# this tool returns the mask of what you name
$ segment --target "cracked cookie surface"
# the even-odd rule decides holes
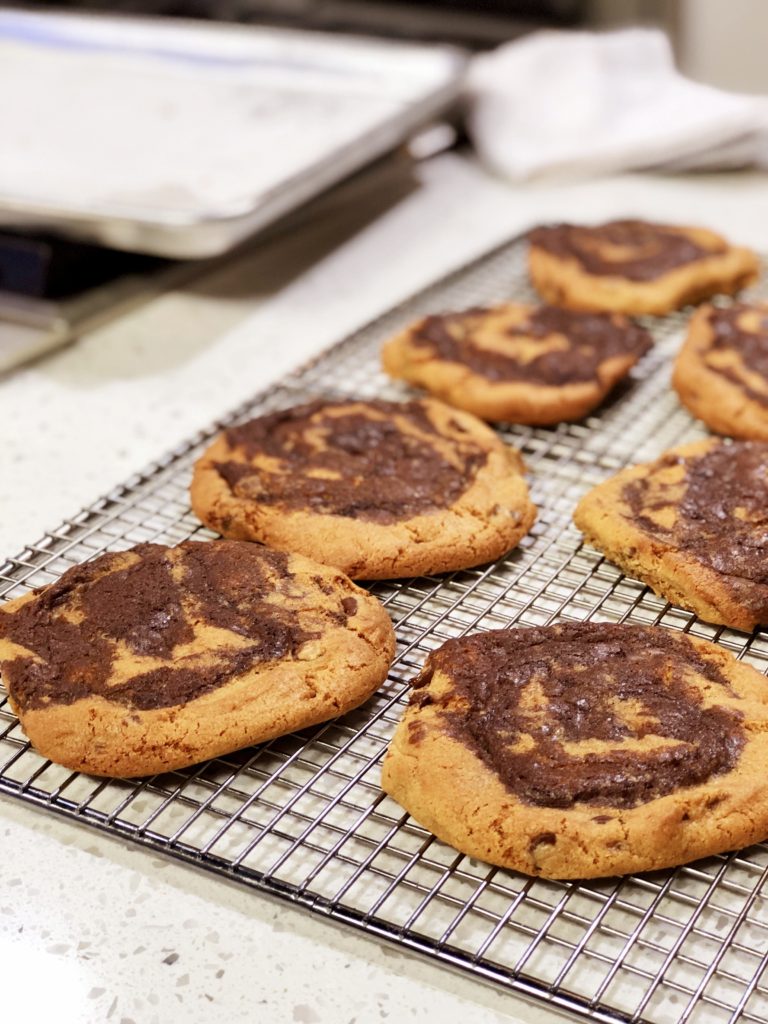
[[[574,522],[588,541],[628,574],[651,586],[657,594],[711,622],[751,632],[755,625],[768,622],[768,442],[741,441],[731,444],[712,438],[670,450],[654,462],[625,469],[583,496],[574,513]]]
[[[382,351],[383,368],[392,376],[423,387],[438,398],[487,420],[542,425],[580,419],[597,406],[653,343],[648,332],[621,314],[584,313],[551,306],[536,307],[512,303],[423,318],[386,343]]]
[[[260,541],[280,550],[296,551],[341,569],[353,578],[370,579],[410,576],[475,566],[511,551],[530,528],[535,517],[518,454],[475,417],[432,400],[397,402],[342,400],[310,403],[258,418],[225,431],[196,463],[191,490],[192,508],[206,525],[227,537]]]
[[[461,852],[504,867],[551,878],[588,878],[665,868],[763,840],[768,836],[768,792],[764,785],[764,766],[768,748],[768,687],[763,676],[716,645],[657,627],[596,623],[583,623],[493,631],[449,641],[428,657],[385,758],[381,784],[418,822]]]
[[[233,540],[206,543],[186,542],[174,547],[146,543],[124,552],[109,553],[67,571],[56,583],[0,606],[0,669],[13,708],[33,745],[41,754],[70,768],[100,775],[137,776],[179,768],[327,720],[360,705],[386,677],[394,652],[394,631],[383,605],[337,571],[304,558]]]
[[[756,280],[759,269],[758,257],[749,249],[730,245],[722,236],[703,228],[660,224],[638,220],[620,220],[593,227],[565,224],[543,226],[530,231],[529,270],[533,285],[545,301],[575,309],[660,315],[720,293],[732,295]]]
[[[707,305],[698,310],[691,319],[686,339],[676,360],[673,375],[673,385],[685,407],[717,433],[744,438],[768,441],[768,306],[736,303],[725,307]]]

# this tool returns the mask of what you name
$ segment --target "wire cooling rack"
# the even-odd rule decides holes
[[[540,518],[519,549],[492,565],[454,573],[371,585],[395,621],[399,650],[387,682],[366,705],[339,720],[195,767],[138,781],[100,780],[55,766],[32,751],[4,699],[0,703],[0,790],[283,898],[584,1018],[600,1021],[647,1021],[655,1024],[765,1022],[768,1013],[768,846],[761,845],[670,871],[583,883],[534,880],[462,856],[419,827],[378,787],[381,758],[407,698],[407,687],[430,650],[467,631],[590,619],[656,624],[714,640],[765,672],[768,667],[768,636],[715,628],[664,602],[582,544],[570,514],[583,492],[621,467],[703,434],[669,389],[670,362],[680,342],[686,316],[678,314],[650,324],[657,342],[613,399],[584,421],[551,429],[513,427],[501,432],[525,454]],[[377,367],[380,342],[417,315],[504,300],[534,298],[526,282],[523,243],[510,243],[403,304],[184,445],[75,516],[0,568],[0,593],[10,597],[54,580],[74,563],[147,540],[174,544],[191,536],[212,537],[190,511],[187,493],[192,463],[219,428],[242,418],[321,395],[405,397],[408,389],[388,382]]]

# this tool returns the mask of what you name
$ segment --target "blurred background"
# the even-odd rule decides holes
[[[321,197],[373,218],[406,191],[425,187],[417,166],[450,151],[477,169],[476,192],[499,180],[518,190],[530,183],[580,181],[631,171],[668,174],[761,168],[768,164],[768,68],[763,43],[768,33],[768,4],[758,0],[223,0],[53,0],[49,4],[0,4],[0,93],[15,100],[0,107],[4,152],[0,167],[0,371],[74,338],[102,319],[200,272],[204,261],[223,257],[250,241],[306,222]]]
[[[768,90],[768,71],[761,42],[768,27],[768,5],[758,0],[546,0],[352,0],[116,0],[110,4],[100,0],[61,0],[48,6],[75,9],[105,10],[252,23],[371,33],[425,40],[448,40],[477,49],[491,47],[539,28],[614,28],[637,24],[661,26],[673,39],[682,69],[695,78],[739,90]]]

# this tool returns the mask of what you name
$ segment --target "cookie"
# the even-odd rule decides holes
[[[713,438],[670,450],[654,462],[625,469],[586,494],[577,507],[573,519],[588,541],[628,574],[649,585],[658,594],[708,621],[747,631],[768,620],[768,443],[744,441],[728,444]]]
[[[685,407],[716,432],[737,437],[768,441],[768,306],[734,304],[727,307],[704,306],[695,313],[691,320],[686,340],[676,360],[673,375],[673,385]]]
[[[718,234],[702,228],[665,225],[636,220],[621,220],[594,227],[560,224],[536,228],[530,232],[529,271],[535,287],[545,301],[575,309],[660,315],[719,293],[734,294],[757,278],[760,262],[751,250],[732,246]]]
[[[431,400],[403,402],[339,400],[314,402],[255,419],[224,432],[196,463],[191,491],[192,507],[205,524],[225,536],[264,542],[279,550],[296,551],[341,569],[353,578],[374,579],[427,574],[478,565],[507,553],[528,532],[535,518],[518,454],[478,419]]]
[[[537,425],[550,425],[566,420],[578,420],[594,409],[652,345],[650,334],[623,315],[575,312],[552,306],[533,307],[511,303],[492,308],[425,317],[388,342],[381,353],[385,372],[425,388],[438,398],[487,420]]]
[[[657,627],[593,623],[492,631],[449,641],[429,656],[386,756],[382,774],[382,787],[423,826],[464,854],[525,873],[557,879],[599,877],[666,868],[764,840],[768,834],[768,789],[764,781],[768,752],[768,686],[763,675],[713,644]]]
[[[0,607],[0,667],[11,705],[33,746],[44,756],[71,769],[107,776],[138,776],[176,769],[327,720],[361,704],[385,678],[394,652],[394,632],[381,603],[336,571],[306,559],[241,542],[223,541],[207,543],[186,542],[174,548],[145,543],[125,552],[106,554],[64,573],[57,582]]]

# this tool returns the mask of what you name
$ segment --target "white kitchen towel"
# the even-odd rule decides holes
[[[545,175],[591,174],[643,168],[706,169],[743,166],[761,162],[768,150],[768,100],[728,93],[688,80],[676,70],[669,41],[660,30],[632,29],[604,34],[556,32],[535,33],[475,59],[468,78],[468,131],[482,161],[495,172],[517,181]]]

